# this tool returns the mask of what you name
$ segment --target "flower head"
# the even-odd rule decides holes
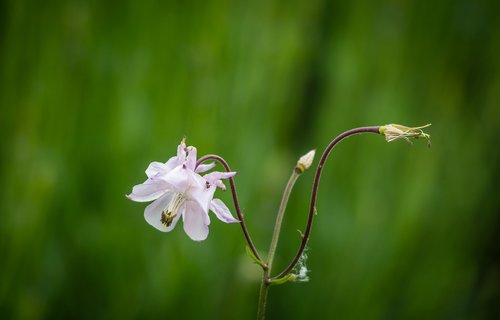
[[[426,139],[430,147],[430,135],[425,133],[421,130],[428,127],[432,124],[428,124],[420,127],[414,127],[414,128],[396,124],[388,124],[390,125],[381,126],[379,130],[380,133],[383,134],[388,142],[394,141],[399,139],[403,139],[410,143],[411,143],[410,137],[415,139],[422,138]]]
[[[209,230],[210,218],[208,214],[209,210],[215,213],[216,217],[225,223],[240,222],[234,218],[225,204],[219,199],[213,198],[217,187],[225,189],[222,179],[226,179],[235,176],[237,172],[212,172],[203,176],[199,174],[214,168],[214,163],[196,166],[197,149],[192,146],[187,147],[183,138],[177,149],[177,155],[169,159],[166,163],[152,162],[146,170],[147,179],[144,183],[134,186],[131,194],[127,195],[129,199],[139,202],[155,201],[146,207],[144,215],[147,222],[160,231],[167,232],[172,230],[182,216],[185,231],[192,240],[201,241],[207,238]]]
[[[311,150],[306,154],[301,157],[300,158],[297,163],[295,169],[298,174],[302,173],[306,170],[312,165],[314,158],[315,154],[315,150]]]

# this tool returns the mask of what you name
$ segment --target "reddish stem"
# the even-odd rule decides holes
[[[303,234],[301,244],[294,258],[287,268],[277,276],[273,277],[274,280],[285,276],[291,272],[298,262],[304,251],[309,240],[313,221],[319,184],[323,167],[331,151],[337,143],[352,135],[364,133],[375,133],[379,134],[379,126],[373,126],[371,127],[362,127],[349,130],[336,137],[326,148],[319,162],[316,172],[313,184],[308,219],[305,231]]]
[[[230,177],[229,180],[231,190],[234,204],[237,216],[240,221],[240,225],[241,227],[247,242],[251,250],[255,257],[263,263],[263,262],[258,253],[249,234],[248,230],[244,221],[244,216],[240,208],[233,177]],[[228,164],[225,159],[217,155],[211,155],[206,155],[202,157],[197,161],[196,166],[197,167],[202,163],[208,160],[215,160],[221,163],[224,167],[227,172],[232,172]]]

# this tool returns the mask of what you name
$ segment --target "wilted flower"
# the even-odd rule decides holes
[[[144,214],[146,221],[158,230],[165,232],[171,231],[176,225],[182,215],[185,231],[192,240],[202,241],[208,236],[210,220],[208,213],[209,210],[213,211],[218,219],[226,223],[239,222],[231,214],[226,205],[219,199],[213,199],[215,191],[217,187],[225,189],[222,179],[226,179],[234,176],[237,172],[212,172],[203,176],[199,175],[213,168],[215,163],[196,166],[197,149],[191,146],[187,147],[183,138],[177,149],[177,156],[170,158],[166,163],[152,162],[146,170],[147,179],[144,183],[134,186],[131,194],[127,196],[131,200],[139,202],[155,201],[146,207]]]
[[[387,141],[389,142],[400,139],[404,139],[411,144],[410,138],[423,138],[427,140],[430,147],[430,135],[425,133],[421,130],[428,127],[432,124],[428,124],[424,126],[411,128],[412,127],[407,127],[402,125],[394,124],[388,124],[390,125],[380,126],[379,132],[384,135]]]

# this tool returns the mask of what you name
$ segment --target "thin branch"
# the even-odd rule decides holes
[[[279,238],[282,223],[288,200],[294,185],[300,175],[304,170],[300,171],[295,168],[292,173],[287,184],[281,201],[276,220],[275,224],[272,238],[268,255],[267,270],[264,270],[259,295],[258,311],[258,315],[257,319],[265,319],[265,312],[269,287],[271,283],[269,277],[271,271],[274,258]]]
[[[274,230],[270,247],[269,251],[267,264],[269,274],[271,271],[272,267],[277,246],[280,234],[281,227],[289,197],[295,183],[302,172],[299,173],[295,168],[292,173],[287,184],[281,201],[276,220]]]
[[[237,216],[240,221],[240,225],[241,227],[247,242],[252,252],[258,260],[262,261],[259,254],[256,249],[250,236],[244,220],[244,216],[240,208],[234,181],[232,177],[230,177],[229,180],[231,190],[234,204]],[[215,160],[221,163],[224,167],[227,172],[232,172],[228,164],[225,159],[217,155],[211,155],[206,155],[202,157],[197,161],[196,166],[197,167],[202,163],[208,160]]]
[[[370,127],[362,127],[349,130],[336,137],[326,148],[319,162],[316,172],[313,184],[308,219],[305,231],[302,237],[301,245],[292,261],[286,269],[272,279],[277,279],[285,276],[293,270],[303,253],[309,240],[315,211],[318,188],[323,167],[331,151],[338,142],[352,135],[364,133],[375,133],[380,134],[379,130],[380,126],[374,126]]]

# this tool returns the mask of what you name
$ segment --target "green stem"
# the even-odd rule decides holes
[[[281,201],[276,220],[275,224],[272,238],[269,251],[268,258],[267,269],[264,270],[261,284],[260,288],[258,308],[258,314],[257,319],[262,320],[265,318],[265,314],[267,299],[268,292],[270,284],[271,283],[269,277],[274,259],[279,238],[282,223],[287,204],[292,190],[295,183],[302,172],[302,171],[295,169],[290,177],[286,187]]]
[[[272,238],[268,255],[268,272],[270,273],[271,271],[277,246],[280,234],[281,227],[284,215],[289,198],[294,185],[300,175],[297,169],[294,169],[292,174],[290,177],[284,192],[280,205],[278,213],[276,220]]]
[[[264,270],[264,272],[261,283],[259,295],[258,310],[257,319],[260,320],[264,320],[265,318],[265,314],[267,301],[267,297],[269,288],[268,278],[269,280],[269,274],[268,270]]]

